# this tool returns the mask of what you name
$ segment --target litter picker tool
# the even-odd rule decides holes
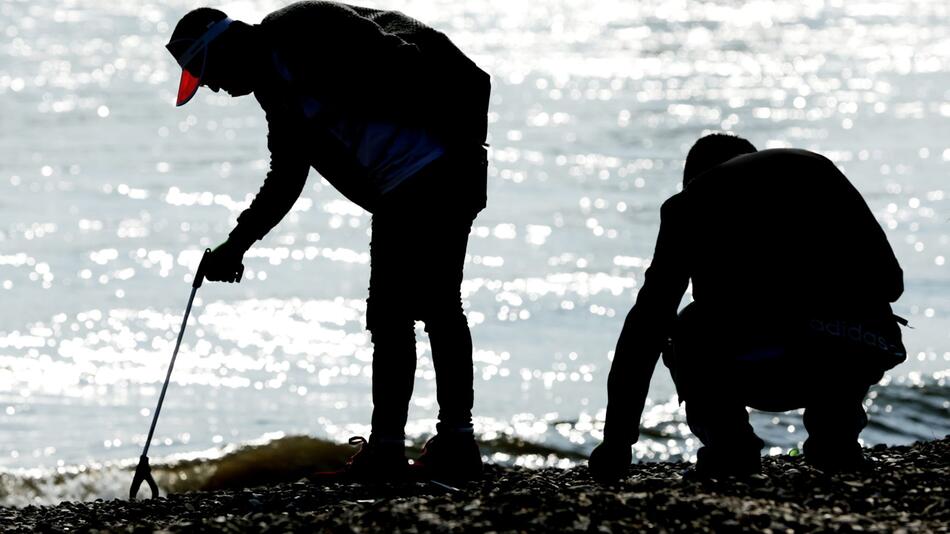
[[[169,383],[172,372],[191,310],[196,293],[203,281],[205,262],[211,250],[206,249],[199,264],[192,286],[192,290],[186,308],[174,351],[168,367],[167,373],[158,401],[140,459],[135,471],[129,494],[130,500],[134,500],[143,482],[147,483],[151,491],[152,498],[158,498],[160,489],[152,476],[147,455]],[[244,269],[242,264],[238,272],[236,281],[240,282]]]

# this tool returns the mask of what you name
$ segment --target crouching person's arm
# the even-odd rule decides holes
[[[608,403],[603,442],[592,452],[589,462],[590,475],[599,480],[615,480],[623,476],[632,459],[631,445],[639,439],[639,423],[647,396],[652,375],[660,354],[666,344],[680,301],[689,281],[689,272],[683,251],[687,246],[675,204],[676,196],[665,203],[661,211],[661,225],[653,260],[633,308],[627,316],[616,347],[608,381]]]

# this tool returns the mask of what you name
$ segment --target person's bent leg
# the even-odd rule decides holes
[[[749,414],[745,407],[737,402],[719,401],[723,392],[708,394],[694,396],[686,401],[686,409],[687,423],[690,429],[704,445],[697,453],[697,470],[700,474],[708,476],[727,475],[746,475],[760,471],[760,452],[765,443],[756,436],[749,422]]]
[[[373,344],[372,383],[373,412],[370,445],[378,449],[383,447],[403,454],[406,425],[416,366],[415,338],[411,288],[414,275],[411,264],[407,264],[406,257],[413,254],[413,230],[401,212],[381,210],[372,218],[372,236],[370,245],[371,269],[366,315],[366,326]]]
[[[448,311],[427,321],[426,326],[432,348],[433,360],[436,372],[439,418],[436,435],[427,442],[415,465],[425,477],[459,482],[479,478],[482,470],[481,454],[475,439],[472,425],[473,387],[473,368],[471,335],[460,304],[454,307],[454,311]]]
[[[717,357],[716,352],[724,350],[721,333],[708,323],[707,316],[693,303],[684,308],[676,322],[671,345],[664,352],[663,361],[670,370],[680,399],[685,402],[687,423],[691,431],[704,445],[697,453],[697,472],[702,476],[741,475],[760,471],[760,451],[764,444],[755,434],[749,422],[749,415],[736,388],[742,387],[733,374],[736,370],[725,356]]]
[[[408,415],[408,406],[412,391],[416,361],[413,321],[406,319],[392,319],[383,325],[372,327],[371,334],[374,347],[372,366],[373,370],[372,391],[373,402],[372,429],[369,441],[361,437],[352,437],[349,443],[360,446],[359,450],[346,461],[347,466],[343,473],[354,480],[368,481],[397,480],[408,475],[408,465],[405,453],[405,436],[404,431]]]
[[[389,480],[401,478],[408,474],[408,465],[405,453],[405,430],[416,365],[414,322],[405,289],[410,275],[404,264],[407,246],[411,246],[411,233],[401,223],[400,215],[383,212],[374,215],[372,220],[371,259],[371,270],[366,313],[366,326],[373,344],[372,377],[372,393],[373,405],[371,434],[368,442],[361,437],[351,438],[350,443],[361,445],[359,451],[347,461],[346,475],[357,480]]]
[[[427,442],[420,457],[415,461],[418,472],[429,478],[458,481],[471,480],[480,476],[482,467],[481,453],[475,440],[472,424],[472,412],[474,397],[473,346],[471,333],[461,304],[461,287],[466,248],[473,217],[456,211],[439,209],[438,226],[432,226],[430,249],[425,262],[427,285],[422,316],[429,338],[436,377],[437,397],[439,408],[437,435]]]
[[[459,482],[478,478],[482,470],[481,454],[475,439],[472,425],[473,389],[473,368],[471,335],[461,306],[458,302],[453,308],[440,313],[426,321],[426,329],[429,335],[436,375],[439,416],[436,436],[427,442],[420,457],[416,461],[417,469],[429,478]]]
[[[439,414],[438,433],[458,431],[472,433],[471,420],[474,397],[473,386],[473,345],[471,333],[462,307],[461,296],[461,287],[466,250],[472,219],[467,216],[445,212],[440,219],[439,226],[434,229],[430,255],[426,264],[426,277],[428,284],[424,306],[423,318],[430,343],[436,379]]]
[[[868,387],[850,388],[843,384],[838,384],[837,388],[840,394],[822,396],[809,402],[805,409],[803,421],[808,437],[804,445],[805,460],[819,469],[835,471],[855,469],[863,466],[865,460],[857,437],[869,421],[863,406],[863,399]]]

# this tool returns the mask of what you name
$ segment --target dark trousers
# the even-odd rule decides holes
[[[436,377],[440,430],[470,428],[473,403],[473,348],[471,334],[462,307],[460,292],[467,241],[475,215],[484,205],[483,198],[468,202],[459,196],[459,183],[464,183],[472,169],[447,159],[435,162],[391,193],[372,218],[371,271],[367,309],[367,328],[371,333],[374,348],[372,391],[374,408],[372,418],[373,440],[399,443],[403,439],[416,368],[416,355],[414,321],[423,320],[429,338]]]
[[[848,355],[823,352],[820,347],[803,347],[789,340],[786,328],[772,328],[769,321],[722,321],[723,314],[704,314],[694,303],[686,307],[678,318],[670,348],[664,354],[664,363],[670,368],[680,399],[685,402],[688,426],[704,445],[699,454],[700,463],[723,464],[742,464],[759,455],[764,443],[754,434],[746,407],[769,411],[783,411],[804,408],[803,423],[808,434],[805,449],[806,458],[817,463],[852,462],[861,455],[857,437],[868,421],[862,404],[869,387],[880,379],[882,371],[862,368],[859,360]]]

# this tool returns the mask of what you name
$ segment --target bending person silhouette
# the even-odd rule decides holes
[[[362,446],[348,462],[344,474],[357,479],[389,479],[405,476],[409,469],[404,450],[405,430],[416,365],[414,320],[423,320],[431,342],[440,411],[437,432],[414,465],[421,474],[446,479],[474,478],[481,472],[481,457],[472,432],[473,380],[472,339],[461,304],[460,287],[468,237],[473,220],[486,203],[486,144],[489,77],[442,34],[403,14],[323,1],[295,3],[267,15],[259,25],[249,25],[208,7],[191,11],[178,22],[167,48],[183,68],[177,104],[184,105],[202,85],[237,97],[252,93],[266,113],[271,166],[262,187],[225,242],[212,251],[207,263],[207,279],[234,282],[245,252],[284,217],[302,191],[311,165],[346,197],[372,213],[371,266],[366,322],[373,339],[372,430],[369,440],[354,438],[351,442]]]
[[[902,271],[881,228],[857,190],[827,158],[799,149],[756,150],[747,140],[732,135],[714,134],[699,139],[686,156],[683,190],[664,202],[654,257],[620,335],[608,380],[608,402],[604,441],[593,452],[588,463],[595,478],[610,479],[622,476],[631,460],[631,444],[637,442],[639,422],[654,369],[661,351],[686,411],[688,427],[702,441],[695,472],[700,477],[758,473],[762,443],[750,426],[747,406],[772,412],[804,408],[805,459],[823,470],[859,468],[864,460],[857,437],[868,421],[862,403],[869,387],[905,357],[900,328],[890,306],[903,292]],[[678,306],[691,281],[694,300],[677,315]]]

